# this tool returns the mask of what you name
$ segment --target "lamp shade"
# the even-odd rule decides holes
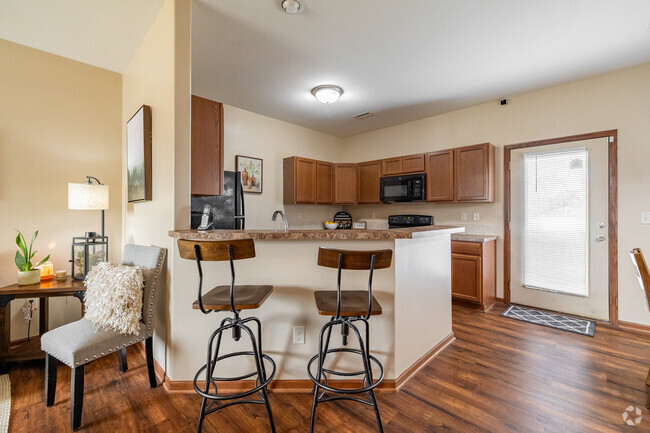
[[[82,183],[68,183],[68,208],[78,210],[104,210],[109,208],[109,189],[108,185],[102,185]]]

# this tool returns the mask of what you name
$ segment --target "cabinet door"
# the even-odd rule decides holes
[[[382,176],[392,175],[396,175],[402,173],[403,169],[402,165],[403,161],[402,157],[393,158],[387,159],[382,160]]]
[[[295,203],[316,203],[316,161],[304,158],[296,157],[294,158],[295,168],[294,182],[295,192]]]
[[[191,195],[221,195],[223,190],[223,107],[221,103],[192,95],[191,100]]]
[[[453,168],[454,154],[454,150],[444,150],[426,154],[427,195],[427,201],[453,201],[454,197],[454,172]]]
[[[480,303],[482,302],[482,294],[481,271],[482,269],[480,256],[476,256],[452,253],[452,273],[451,277],[452,295],[453,298]]]
[[[316,194],[316,204],[332,204],[334,200],[333,193],[333,164],[331,163],[321,161],[317,161]]]
[[[371,161],[371,162],[358,163],[358,203],[380,203],[380,185],[381,165],[381,161]]]
[[[412,155],[402,157],[402,173],[410,173],[421,172],[425,171],[425,158],[424,154],[418,154]]]
[[[455,149],[454,163],[455,165],[455,199],[458,201],[477,201],[494,202],[494,147],[488,143],[463,147]]]
[[[334,167],[335,172],[334,179],[335,190],[334,193],[334,198],[335,204],[357,204],[357,169],[356,164],[335,164]]]

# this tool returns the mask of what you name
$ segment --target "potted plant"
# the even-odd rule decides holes
[[[20,231],[16,230],[18,234],[16,238],[16,243],[19,250],[16,252],[15,263],[19,270],[18,275],[18,285],[24,285],[35,284],[39,282],[41,273],[39,269],[34,269],[49,260],[50,254],[42,260],[35,266],[32,265],[31,260],[33,258],[37,251],[32,252],[33,244],[38,234],[38,230],[33,234],[30,245],[28,250],[26,244],[26,240]]]

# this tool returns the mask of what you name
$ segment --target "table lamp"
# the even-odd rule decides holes
[[[105,229],[104,225],[105,219],[105,210],[109,208],[109,187],[102,184],[97,178],[90,176],[86,176],[88,180],[84,183],[68,183],[68,208],[76,210],[101,210],[101,236],[98,236],[96,232],[86,232],[84,237],[73,237],[72,248],[72,276],[74,279],[83,280],[90,269],[99,262],[108,260],[108,238],[105,234]],[[93,180],[97,182],[93,184]]]

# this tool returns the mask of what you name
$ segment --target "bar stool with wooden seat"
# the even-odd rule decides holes
[[[350,400],[373,406],[380,432],[384,431],[374,390],[384,379],[384,369],[378,359],[370,354],[369,321],[371,316],[381,314],[383,309],[371,292],[374,269],[384,269],[390,267],[392,258],[392,250],[358,251],[331,249],[320,247],[318,254],[318,265],[338,269],[337,291],[315,291],[316,304],[320,315],[332,316],[330,321],[321,328],[319,339],[319,352],[308,362],[308,375],[314,384],[313,399],[310,427],[310,433],[314,430],[316,410],[319,403],[337,400]],[[336,371],[325,367],[326,356],[333,353],[349,353],[360,356],[363,366],[363,370],[352,372]],[[368,290],[341,290],[341,275],[343,270],[369,270]],[[343,346],[347,346],[349,333],[351,328],[359,344],[359,349],[345,347],[337,348],[329,348],[332,327],[340,325],[343,342]],[[364,376],[361,387],[353,389],[332,387],[328,383],[327,374],[345,377]],[[363,322],[365,326],[365,342],[362,336],[355,322]],[[372,368],[373,364],[378,367],[380,373],[378,379],[374,380]],[[353,397],[352,394],[365,394],[367,399]],[[312,374],[312,365],[317,361],[317,372]],[[340,395],[326,396],[327,391]]]
[[[255,317],[240,318],[241,310],[250,310],[259,308],[272,292],[273,287],[269,285],[235,285],[235,276],[234,261],[255,257],[254,241],[250,238],[242,240],[208,241],[178,240],[179,255],[185,259],[196,259],[199,276],[198,298],[193,304],[193,309],[199,309],[205,314],[222,311],[231,311],[232,317],[225,317],[209,338],[206,364],[201,367],[195,376],[193,382],[195,391],[203,397],[201,405],[197,432],[201,432],[204,418],[209,414],[236,404],[264,404],[268,412],[272,432],[276,432],[271,408],[269,402],[267,388],[275,373],[276,366],[272,358],[262,352],[261,321]],[[230,285],[217,286],[204,295],[202,294],[203,274],[201,263],[205,261],[230,261],[231,281]],[[256,371],[236,377],[220,377],[214,376],[216,365],[221,361],[237,357],[253,357]],[[232,336],[235,341],[239,341],[243,331],[250,338],[252,351],[243,351],[219,355],[223,331],[232,330]],[[218,392],[217,382],[238,381],[254,377],[256,381],[252,389],[234,394],[223,394]],[[257,323],[257,338],[247,323],[252,322]],[[272,367],[271,373],[267,375],[265,361]],[[243,399],[256,393],[260,399]],[[216,404],[226,400],[234,400],[228,403]],[[199,378],[205,372],[205,380]]]

